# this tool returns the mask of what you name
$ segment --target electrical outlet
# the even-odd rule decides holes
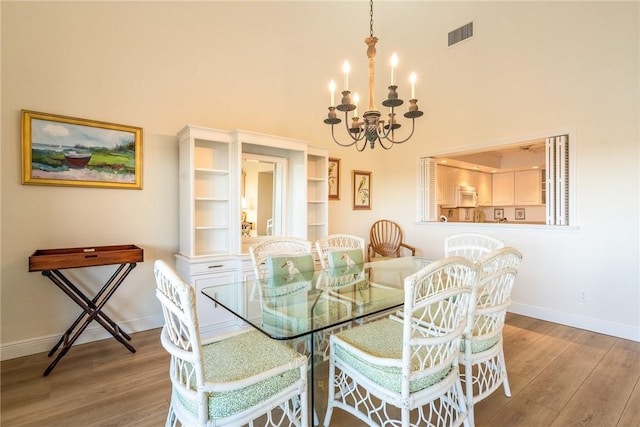
[[[586,291],[582,289],[579,292],[579,301],[582,302],[587,302],[587,291]]]

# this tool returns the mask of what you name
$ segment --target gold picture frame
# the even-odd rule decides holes
[[[25,110],[22,110],[22,184],[133,189],[142,189],[142,128]]]
[[[353,177],[352,181],[353,189],[353,210],[371,210],[371,172],[367,171],[363,171],[353,170]]]
[[[336,158],[328,158],[328,200],[340,200],[340,159]]]

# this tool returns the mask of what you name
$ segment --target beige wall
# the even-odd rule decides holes
[[[170,261],[178,248],[177,169],[177,131],[187,123],[224,129],[236,128],[297,138],[330,148],[332,157],[342,158],[341,200],[330,202],[331,232],[349,232],[367,237],[369,224],[384,216],[399,221],[422,256],[441,257],[443,237],[474,225],[415,225],[416,159],[419,155],[480,146],[558,130],[574,130],[576,138],[577,229],[557,230],[485,225],[484,230],[523,250],[525,259],[514,295],[513,311],[640,340],[638,251],[639,89],[639,3],[573,2],[377,2],[374,31],[378,37],[378,98],[382,99],[388,74],[387,60],[394,49],[399,54],[398,78],[401,96],[407,98],[406,76],[414,69],[418,74],[417,96],[425,113],[412,140],[387,152],[378,148],[361,153],[332,144],[328,127],[322,123],[329,100],[327,85],[331,77],[341,83],[340,66],[347,57],[352,63],[351,87],[365,94],[366,62],[364,39],[368,34],[368,6],[362,2],[136,2],[1,2],[2,25],[1,316],[2,357],[47,350],[52,337],[57,337],[77,315],[78,309],[40,274],[27,272],[27,257],[37,248],[133,243],[145,248],[145,258],[112,301],[112,316],[133,331],[160,325],[160,311],[153,295],[152,261],[158,257]],[[20,109],[33,110],[144,127],[144,187],[142,191],[28,186],[20,185]],[[351,211],[351,170],[372,170],[372,211]],[[446,32],[474,20],[475,38],[453,48],[446,48]],[[73,270],[75,278],[105,280],[109,269]],[[580,288],[590,295],[587,304],[577,301]]]

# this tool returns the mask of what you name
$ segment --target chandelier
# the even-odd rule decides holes
[[[348,86],[349,65],[346,60],[343,67],[344,77],[344,88],[340,105],[334,105],[335,83],[332,79],[330,83],[331,103],[328,116],[323,122],[330,125],[333,141],[344,148],[355,144],[358,151],[363,151],[366,147],[367,141],[373,150],[376,141],[386,150],[390,149],[394,144],[404,143],[412,137],[415,127],[415,119],[422,116],[423,112],[419,110],[415,96],[415,85],[416,77],[414,72],[410,76],[411,88],[411,95],[408,110],[403,116],[411,121],[411,132],[408,137],[402,140],[397,140],[394,132],[402,126],[396,121],[395,108],[401,106],[404,102],[398,95],[394,77],[394,70],[397,64],[397,56],[393,54],[391,60],[391,82],[387,99],[382,102],[382,106],[390,108],[388,121],[381,120],[382,114],[376,109],[374,97],[376,44],[379,39],[373,35],[373,0],[370,0],[370,36],[365,39],[365,43],[368,47],[367,51],[369,74],[369,100],[368,109],[362,114],[362,122],[357,111],[358,95],[354,94],[353,101]],[[337,115],[336,110],[343,112],[347,134],[352,141],[343,144],[335,138],[335,126],[343,121]],[[350,111],[353,111],[350,121],[348,116]],[[358,144],[362,141],[362,145]]]

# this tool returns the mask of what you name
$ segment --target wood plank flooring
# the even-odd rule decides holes
[[[504,332],[504,344],[512,395],[509,399],[499,390],[476,406],[476,427],[525,426],[591,426],[596,427],[640,425],[640,343],[616,338],[509,313]],[[47,378],[41,375],[51,360],[45,353],[1,362],[0,426],[71,426],[164,426],[170,393],[170,383],[168,377],[169,357],[159,342],[159,329],[132,334],[137,353],[131,354],[113,339],[73,347]],[[335,410],[331,425],[360,427],[365,424],[340,410]]]

